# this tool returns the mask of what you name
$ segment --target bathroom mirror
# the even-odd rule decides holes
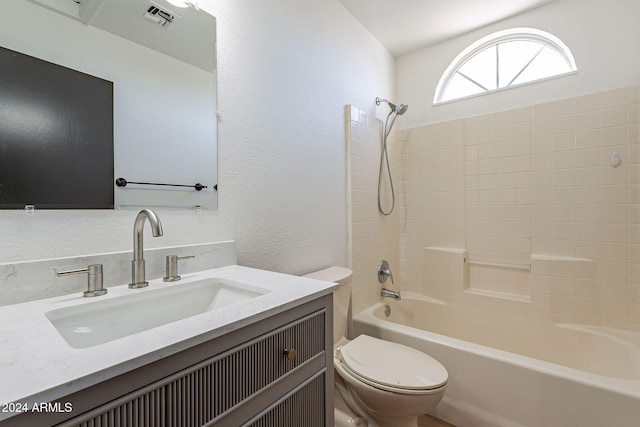
[[[116,208],[147,206],[189,208],[196,206],[209,209],[217,209],[217,158],[215,18],[190,2],[158,0],[4,0],[5,19],[0,27],[0,46],[87,74],[113,83],[113,176],[128,181],[126,186],[113,185]],[[135,183],[170,184],[176,185],[148,185]],[[59,164],[50,167],[66,167]]]

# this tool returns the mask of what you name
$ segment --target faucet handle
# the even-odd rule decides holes
[[[163,279],[164,282],[170,282],[177,281],[181,279],[181,277],[178,273],[178,260],[183,259],[193,258],[196,256],[184,256],[180,257],[176,255],[167,255],[166,258],[166,269],[165,276]]]
[[[384,260],[382,260],[379,265],[377,273],[379,282],[382,283],[386,282],[386,281],[388,277],[391,279],[391,283],[394,284],[393,277],[393,276],[390,270],[388,261]]]
[[[107,293],[107,289],[103,289],[103,268],[102,264],[94,264],[87,267],[78,269],[64,271],[60,271],[56,273],[58,277],[63,277],[69,275],[88,273],[88,289],[83,294],[84,297],[91,297],[103,295]]]

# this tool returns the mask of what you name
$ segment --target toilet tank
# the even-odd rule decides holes
[[[339,340],[344,337],[348,337],[348,327],[351,298],[351,282],[353,271],[343,267],[335,266],[307,274],[304,277],[337,283],[340,285],[338,290],[334,291],[333,296],[333,316],[334,342]]]

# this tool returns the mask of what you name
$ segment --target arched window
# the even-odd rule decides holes
[[[527,28],[518,28],[498,32],[483,38],[469,46],[457,56],[445,71],[438,84],[434,98],[434,104],[440,103],[484,93],[491,92],[510,87],[576,72],[577,68],[569,48],[558,38],[548,33],[539,30]]]

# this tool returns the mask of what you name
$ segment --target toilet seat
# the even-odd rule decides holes
[[[445,368],[436,360],[428,355],[410,347],[364,335],[361,335],[337,349],[336,354],[338,361],[347,373],[366,384],[383,390],[407,394],[428,394],[439,390],[446,386],[448,379],[448,374]]]

